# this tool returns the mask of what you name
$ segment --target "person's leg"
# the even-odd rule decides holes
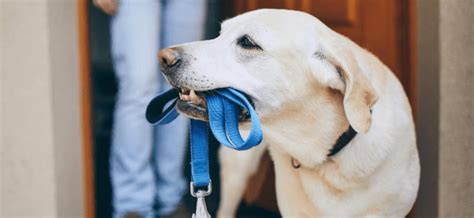
[[[205,30],[207,18],[207,0],[166,0],[166,8],[162,7],[162,47],[168,47],[174,45],[198,40],[202,40],[205,35]]]
[[[159,18],[159,0],[120,0],[117,14],[112,18],[111,29],[113,62],[118,82],[117,100],[114,113],[114,120],[112,136],[112,144],[110,157],[113,197],[114,217],[121,217],[129,212],[135,212],[144,217],[153,217],[154,196],[156,189],[151,159],[153,142],[153,127],[145,120],[145,109],[151,98],[157,94],[160,85],[158,77],[159,69],[156,57],[159,47]]]
[[[185,153],[187,149],[186,143],[187,139],[187,135],[188,119],[181,116],[170,124],[165,126],[157,127],[157,145],[155,154],[155,158],[157,179],[157,199],[159,206],[158,214],[166,214],[172,212],[180,201],[188,185],[183,174]],[[163,47],[202,39],[204,35],[206,18],[206,13],[207,5],[205,0],[169,0],[164,2],[162,9],[162,43]]]

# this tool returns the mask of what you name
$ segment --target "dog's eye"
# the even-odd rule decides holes
[[[263,50],[260,46],[253,41],[248,35],[243,35],[237,39],[237,43],[241,48],[246,49],[252,49]]]

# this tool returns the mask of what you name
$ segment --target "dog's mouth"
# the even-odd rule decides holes
[[[195,119],[206,121],[208,120],[207,109],[207,104],[205,98],[205,93],[208,91],[198,91],[190,90],[185,88],[181,88],[179,94],[179,99],[177,102],[176,107],[179,112],[190,118]]]
[[[183,88],[179,88],[179,99],[176,105],[178,112],[190,118],[204,121],[208,121],[208,115],[207,106],[206,95],[214,94],[212,90],[200,91],[196,91],[191,89]],[[241,108],[239,119],[239,121],[244,121],[249,120],[250,116],[247,110]],[[249,100],[253,106],[253,103],[249,97]]]

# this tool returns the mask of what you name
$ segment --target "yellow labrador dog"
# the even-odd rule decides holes
[[[254,104],[263,126],[265,145],[243,152],[232,151],[222,147],[220,153],[222,167],[222,201],[217,215],[221,217],[233,217],[249,175],[253,173],[264,150],[268,148],[275,165],[277,201],[281,214],[285,217],[358,217],[381,216],[403,217],[410,211],[417,195],[420,169],[415,137],[414,125],[410,106],[401,84],[390,70],[374,56],[345,37],[331,30],[316,18],[306,13],[288,10],[265,9],[249,12],[223,22],[220,36],[212,40],[189,43],[162,50],[160,56],[163,71],[168,81],[175,87],[181,89],[181,98],[177,106],[180,112],[190,117],[206,120],[206,105],[202,97],[207,90],[225,87],[232,87],[246,93]],[[241,127],[246,130],[248,123],[242,118]]]

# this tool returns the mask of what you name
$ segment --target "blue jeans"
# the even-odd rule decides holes
[[[118,82],[118,89],[112,137],[112,145],[110,157],[113,194],[114,217],[121,217],[128,212],[136,212],[145,217],[153,217],[155,213],[154,208],[155,202],[158,206],[157,214],[166,214],[172,212],[180,201],[187,188],[186,180],[183,174],[183,164],[185,156],[188,120],[180,117],[171,124],[155,128],[145,120],[145,110],[148,102],[160,92],[169,88],[159,71],[159,64],[157,56],[160,48],[191,41],[199,40],[203,38],[206,16],[206,0],[118,0],[119,8],[111,23],[112,56]]]

